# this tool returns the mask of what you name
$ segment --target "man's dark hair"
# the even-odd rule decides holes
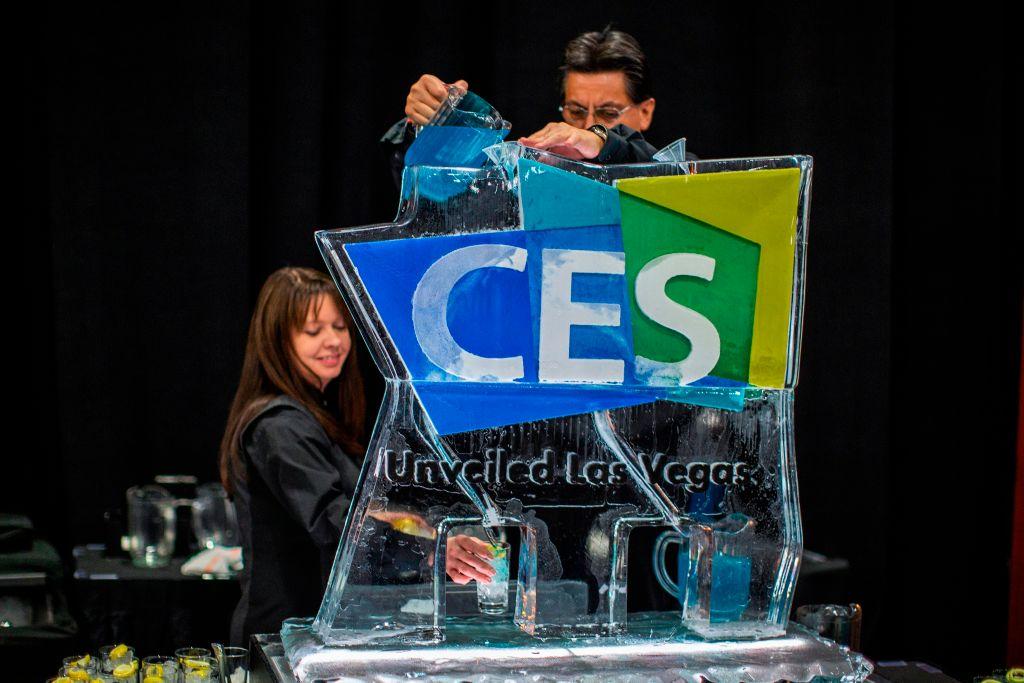
[[[566,75],[570,72],[589,73],[620,71],[624,73],[627,89],[627,93],[633,102],[641,102],[652,97],[651,80],[645,56],[636,39],[627,33],[615,30],[609,25],[603,30],[583,33],[570,41],[565,48],[562,81],[562,93],[564,97]]]

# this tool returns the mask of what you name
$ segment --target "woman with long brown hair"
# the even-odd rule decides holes
[[[313,615],[318,609],[358,477],[365,446],[363,442],[365,400],[350,315],[333,283],[326,275],[311,269],[289,267],[274,272],[262,287],[250,325],[242,373],[220,448],[220,477],[237,504],[245,567],[241,577],[242,595],[232,621],[231,641],[244,646],[250,634],[278,631],[284,618]]]

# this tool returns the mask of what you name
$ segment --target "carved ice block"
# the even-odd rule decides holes
[[[682,625],[706,637],[766,637],[785,633],[802,546],[793,445],[793,392],[797,375],[811,161],[808,157],[666,162],[602,168],[505,143],[487,150],[492,162],[480,169],[407,167],[399,213],[392,223],[317,233],[322,252],[386,381],[386,394],[314,631],[328,645],[401,639],[417,642],[443,640],[453,603],[445,569],[449,538],[464,533],[511,542],[510,584],[515,583],[512,620],[525,634],[577,636],[625,633],[627,586],[656,577],[631,576],[627,560],[631,531],[641,526],[665,527],[683,554],[676,581]]]

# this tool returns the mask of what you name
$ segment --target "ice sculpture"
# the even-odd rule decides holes
[[[511,622],[530,636],[616,635],[627,632],[626,596],[631,577],[626,559],[631,530],[641,526],[665,527],[661,545],[681,545],[678,580],[658,572],[679,593],[679,624],[704,638],[771,637],[785,632],[802,549],[793,448],[793,389],[796,382],[811,160],[807,157],[668,162],[600,167],[505,143],[490,148],[482,168],[407,167],[400,209],[393,223],[317,233],[320,248],[387,382],[386,394],[314,632],[326,644],[374,641],[439,642],[457,614],[475,614],[475,605],[445,578],[447,539],[466,532],[512,543]]]

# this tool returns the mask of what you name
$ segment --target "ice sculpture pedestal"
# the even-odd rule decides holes
[[[792,623],[785,636],[768,640],[709,642],[683,634],[677,618],[663,613],[631,614],[629,633],[618,638],[537,640],[523,636],[513,624],[487,618],[461,618],[448,624],[448,641],[442,646],[321,648],[310,634],[295,630],[283,634],[293,658],[290,663],[278,634],[256,636],[253,645],[253,683],[264,681],[314,683],[363,680],[384,681],[489,681],[582,680],[589,681],[686,680],[699,681],[700,677],[720,683],[735,681],[761,681],[864,680],[873,668],[864,657]]]

